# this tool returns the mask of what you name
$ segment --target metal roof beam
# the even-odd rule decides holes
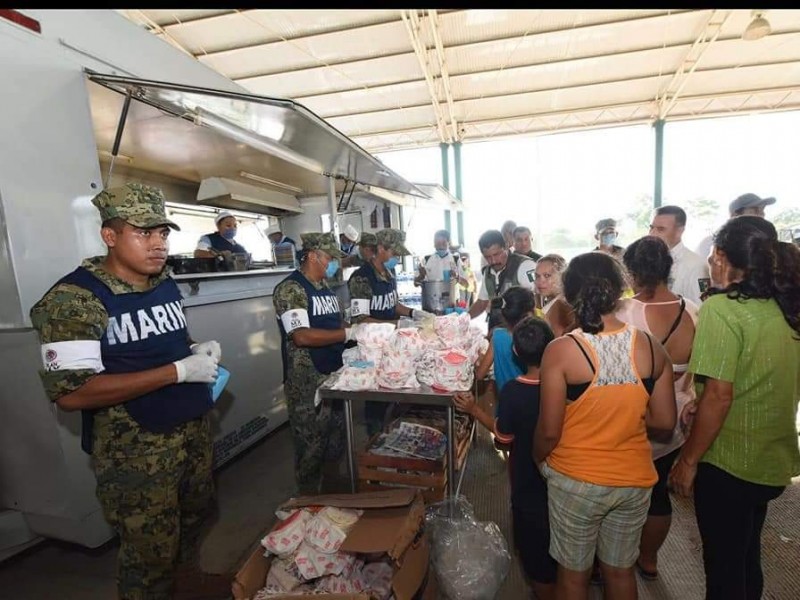
[[[457,123],[453,97],[450,87],[449,76],[445,58],[443,45],[439,31],[437,10],[428,10],[429,22],[436,50],[436,55],[438,60],[441,79],[444,89],[448,112],[450,126],[452,130],[452,141],[459,141],[459,132]]]
[[[469,102],[481,100],[507,98],[534,93],[548,93],[585,88],[594,86],[609,85],[620,83],[629,83],[667,76],[661,73],[652,73],[631,77],[612,79],[604,79],[578,84],[546,88],[530,89],[508,92],[503,92],[492,94],[483,94],[479,96],[467,96],[457,99],[456,102]],[[320,113],[320,116],[326,119],[332,119],[381,113],[396,110],[396,105],[352,112],[329,114]],[[760,63],[752,65],[745,65],[738,68],[757,68],[761,67],[800,64],[800,58],[764,63]],[[731,70],[731,66],[720,66],[696,71],[700,73],[712,73],[716,71],[722,72]],[[423,104],[403,105],[403,109],[411,109],[425,107],[428,103]]]
[[[692,74],[696,69],[705,53],[717,39],[725,23],[731,15],[733,11],[715,9],[710,16],[704,27],[702,32],[692,45],[678,68],[662,93],[655,98],[658,104],[659,119],[665,119],[676,102]]]
[[[580,25],[569,28],[569,31],[579,31],[589,29],[622,25],[649,20],[661,19],[689,12],[705,12],[689,9],[666,12],[660,14],[606,22]],[[522,36],[515,34],[513,35],[502,35],[489,38],[448,45],[447,50],[456,50],[467,47],[488,43],[499,42],[517,39]],[[316,68],[316,65],[286,70],[264,72],[232,79],[237,82],[247,79],[279,74],[297,72]],[[267,45],[284,43],[281,39],[267,43],[255,44],[217,52],[212,52],[203,56],[209,56]],[[564,33],[565,29],[561,28],[556,28],[527,34],[525,39],[534,39],[538,37]],[[327,62],[329,66],[338,66],[372,59],[372,57],[359,57]],[[396,52],[384,54],[379,58],[394,57],[410,54],[410,52]],[[293,38],[294,41],[305,38],[313,38],[314,36],[305,35],[298,38]]]
[[[638,101],[605,105],[600,105],[575,109],[550,111],[533,114],[522,114],[462,122],[461,127],[467,127],[484,124],[492,124],[503,121],[509,121],[528,118],[534,119],[590,112],[601,110],[611,110],[625,108],[640,108],[651,107],[650,120],[655,119],[657,115],[654,99],[643,99]],[[690,101],[736,97],[744,95],[755,95],[792,92],[800,92],[800,85],[796,86],[781,86],[773,88],[742,90],[723,93],[706,94],[691,96],[683,96],[679,101]],[[362,137],[397,134],[403,132],[411,133],[426,131],[430,128],[430,125],[406,128],[370,131],[352,137]]]
[[[174,38],[160,25],[145,14],[143,10],[133,9],[127,9],[126,14],[127,18],[135,23],[138,23],[145,26],[150,33],[163,39],[177,49],[191,57],[196,58],[194,54],[183,46]]]
[[[659,50],[670,50],[689,45],[692,41],[688,41],[667,45],[650,46],[631,50],[593,54],[587,54],[556,60],[535,62],[504,68],[505,72],[540,66],[548,66],[569,64],[585,60],[611,58]],[[311,94],[300,96],[292,96],[293,100],[301,102],[309,98],[321,98],[325,96],[362,90],[364,86],[335,89],[324,93]],[[399,80],[388,83],[376,84],[368,86],[371,90],[407,84],[420,82],[424,79],[415,78],[413,79]],[[479,69],[450,74],[450,79],[495,72],[497,68]],[[769,35],[773,39],[783,36],[793,36],[800,34],[800,30],[793,30]],[[717,42],[723,42],[737,40],[741,37],[737,35],[724,38],[718,38]],[[779,63],[760,63],[755,65],[742,65],[745,66],[759,66]],[[241,78],[236,80],[239,84],[250,78]],[[703,71],[711,70],[714,68],[700,70]],[[299,71],[309,70],[304,68]],[[312,67],[316,69],[320,67]]]
[[[426,49],[419,36],[420,26],[415,10],[407,11],[402,9],[400,13],[407,30],[413,48],[426,81],[436,121],[436,127],[439,133],[440,141],[445,143],[450,141],[446,133],[445,127],[445,123],[432,75]]]
[[[201,16],[180,20],[173,16],[174,23],[160,23],[157,21],[148,17],[148,21],[153,23],[164,29],[172,28],[191,23],[195,23],[203,21],[216,19],[239,12],[239,10],[232,9],[230,10],[225,10],[218,14]],[[125,14],[132,12],[144,12],[140,10],[128,9],[118,9],[118,12]]]

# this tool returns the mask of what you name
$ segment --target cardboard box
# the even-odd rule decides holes
[[[364,509],[363,515],[349,532],[340,549],[342,551],[360,553],[386,553],[392,560],[395,570],[392,584],[395,600],[412,600],[420,590],[428,575],[429,549],[423,528],[424,520],[424,501],[419,491],[412,489],[395,489],[386,491],[352,494],[335,494],[294,498],[281,505],[282,510],[312,506],[332,506],[342,508]],[[259,545],[237,573],[232,584],[232,592],[235,600],[250,600],[265,585],[272,558],[264,556],[264,548]],[[328,594],[298,595],[275,597],[290,600],[316,599],[335,600],[370,600],[367,594],[344,595]]]

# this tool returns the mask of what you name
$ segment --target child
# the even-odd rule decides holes
[[[518,322],[525,317],[532,315],[535,309],[535,301],[533,291],[519,286],[510,287],[500,298],[493,299],[493,309],[496,305],[500,308],[505,327],[495,327],[491,333],[491,342],[486,353],[482,357],[477,366],[475,376],[476,380],[481,380],[486,376],[491,366],[494,366],[494,377],[498,396],[506,384],[523,373],[523,369],[519,362],[515,359],[512,350],[512,340],[511,331]]]
[[[454,402],[458,409],[472,415],[494,434],[498,440],[511,444],[510,462],[511,478],[511,493],[514,541],[525,573],[531,582],[537,598],[547,600],[554,599],[557,564],[549,554],[550,534],[548,518],[547,487],[533,460],[533,435],[539,415],[539,368],[544,349],[555,337],[548,324],[538,317],[527,316],[518,323],[513,331],[513,351],[526,368],[526,372],[508,383],[501,391],[498,416],[494,419],[479,407],[470,392],[455,393]]]

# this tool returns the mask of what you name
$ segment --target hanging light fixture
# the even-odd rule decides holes
[[[769,22],[764,17],[765,10],[753,10],[751,14],[752,16],[752,20],[742,34],[742,39],[750,41],[760,39],[770,34],[771,32],[771,27]]]

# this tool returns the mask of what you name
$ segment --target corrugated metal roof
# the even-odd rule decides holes
[[[456,141],[652,121],[658,118],[679,119],[753,111],[800,109],[800,10],[765,10],[772,32],[761,40],[744,40],[741,35],[753,18],[752,10],[667,10],[490,10],[125,10],[119,12],[256,94],[293,99],[309,108],[371,152]]]

